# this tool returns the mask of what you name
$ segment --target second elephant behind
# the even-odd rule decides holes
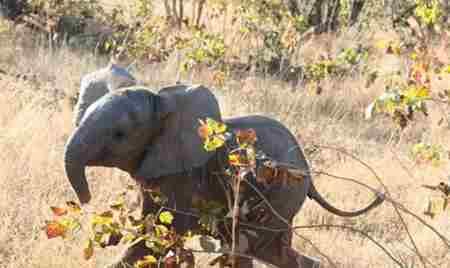
[[[87,74],[81,78],[81,82],[78,99],[75,108],[73,122],[75,126],[79,125],[87,109],[90,105],[109,92],[120,89],[120,88],[134,86],[137,82],[135,78],[131,75],[127,69],[121,67],[113,63],[109,63],[106,67]]]

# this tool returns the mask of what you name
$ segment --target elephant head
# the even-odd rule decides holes
[[[194,167],[203,165],[213,155],[203,150],[201,145],[202,141],[197,133],[198,123],[198,118],[210,117],[216,120],[221,120],[219,105],[213,94],[207,88],[200,86],[193,86],[177,85],[161,90],[158,95],[143,87],[126,88],[108,93],[89,106],[78,127],[74,130],[65,147],[65,170],[68,178],[81,203],[88,203],[91,197],[85,173],[86,166],[94,166],[117,167],[129,173],[136,178],[155,178],[188,170]]]
[[[113,63],[111,63],[104,68],[88,74],[82,77],[78,101],[75,107],[75,114],[73,119],[75,126],[78,126],[86,111],[89,106],[107,93],[121,88],[133,86],[138,82],[136,80],[127,70]]]

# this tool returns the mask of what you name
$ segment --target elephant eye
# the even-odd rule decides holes
[[[114,139],[119,140],[123,140],[121,139],[125,138],[125,133],[123,131],[117,130],[116,130],[113,135]]]

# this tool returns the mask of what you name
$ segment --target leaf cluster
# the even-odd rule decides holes
[[[417,163],[423,164],[427,164],[431,163],[432,165],[437,166],[442,162],[444,154],[444,150],[442,146],[434,144],[430,144],[421,142],[416,144],[412,147],[411,152],[412,156]]]
[[[432,74],[432,69],[428,56],[416,47],[416,52],[411,53],[410,57],[411,59],[409,69],[410,70],[406,78],[396,77],[400,79],[391,79],[387,81],[385,92],[370,103],[365,112],[366,119],[372,118],[375,113],[388,114],[401,129],[405,128],[412,119],[413,121],[415,112],[420,112],[426,116],[428,116],[427,102],[432,99],[432,91],[430,81],[430,77]],[[400,55],[396,53],[398,57]]]
[[[88,261],[94,254],[95,248],[104,248],[119,244],[133,245],[139,243],[144,243],[146,247],[150,249],[151,253],[136,263],[135,267],[156,267],[156,263],[170,264],[179,263],[184,261],[176,254],[183,250],[183,243],[189,237],[184,237],[178,234],[171,225],[174,219],[172,213],[168,211],[162,211],[157,214],[150,214],[142,218],[135,218],[132,214],[134,210],[127,207],[125,199],[126,191],[118,196],[117,200],[110,204],[110,209],[103,212],[90,214],[90,218],[89,231],[90,235],[83,250],[83,256]],[[57,237],[67,238],[71,234],[72,236],[82,229],[81,219],[82,211],[79,205],[72,201],[67,202],[67,207],[51,207],[55,220],[47,221],[44,228],[49,239]]]

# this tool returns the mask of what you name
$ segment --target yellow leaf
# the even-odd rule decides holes
[[[81,212],[81,208],[80,205],[73,201],[67,201],[66,204],[68,208],[68,211],[74,213],[79,213]]]
[[[385,102],[384,107],[384,108],[388,113],[393,114],[395,112],[396,108],[398,105],[394,102],[390,100],[389,100]]]
[[[126,244],[131,242],[136,239],[136,236],[135,235],[131,233],[128,233],[126,234],[121,238],[120,243],[122,244]]]
[[[48,221],[46,222],[46,226],[45,228],[48,239],[54,238],[59,236],[64,237],[67,230],[65,226],[60,223],[56,221]]]
[[[83,250],[83,255],[85,260],[89,260],[93,255],[94,251],[93,241],[90,239],[89,238],[87,245]]]
[[[432,218],[433,218],[437,215],[441,214],[445,209],[444,208],[445,201],[442,197],[436,198],[438,197],[434,197],[429,199],[428,204],[427,210],[425,212],[426,215],[428,215]]]
[[[161,213],[160,212],[159,219],[161,223],[169,225],[172,224],[174,218],[171,212],[167,211],[165,211]]]
[[[214,151],[218,148],[222,147],[223,146],[225,142],[224,139],[221,138],[217,136],[213,136],[205,141],[204,145],[204,149],[207,151]]]
[[[430,92],[429,88],[425,87],[419,87],[421,88],[417,89],[417,97],[421,98],[425,98],[430,96]]]
[[[214,73],[213,77],[213,81],[217,83],[219,86],[223,86],[225,82],[226,78],[226,76],[224,72],[222,71],[218,71]]]
[[[214,134],[220,134],[225,132],[227,128],[225,124],[221,122],[218,122],[211,118],[207,118],[206,120],[206,124],[211,128]]]
[[[113,221],[113,215],[111,211],[107,211],[99,215],[96,215],[92,218],[91,223],[93,225],[107,225],[112,223]]]
[[[450,74],[450,65],[446,65],[448,66],[443,67],[441,71],[441,73]]]
[[[70,231],[74,231],[76,229],[82,228],[81,227],[80,223],[76,220],[71,218],[60,219],[59,223],[66,228],[66,230]]]
[[[148,255],[144,257],[144,260],[151,263],[157,263],[157,259],[153,256],[152,255]]]
[[[124,208],[124,202],[125,202],[122,196],[120,196],[117,200],[110,205],[110,208],[114,210],[119,210],[123,208]]]
[[[58,207],[51,206],[50,208],[55,216],[61,216],[67,214],[67,209]]]
[[[239,154],[235,153],[233,153],[228,155],[228,160],[230,165],[234,165],[235,166],[240,165],[240,158]]]
[[[155,264],[157,263],[157,259],[154,256],[150,255],[146,255],[142,260],[138,260],[135,265],[136,268],[151,268],[153,264]]]
[[[413,101],[421,99],[424,99],[430,96],[430,90],[426,87],[416,87],[412,86],[414,87],[409,87],[404,94],[407,100]]]
[[[155,225],[155,229],[157,236],[164,236],[168,234],[169,233],[169,229],[166,226],[162,225]]]

